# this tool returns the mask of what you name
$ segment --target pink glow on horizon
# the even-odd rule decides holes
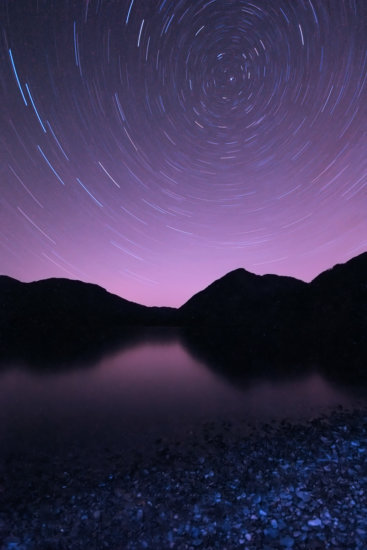
[[[257,274],[276,273],[309,281],[323,271],[367,250],[367,65],[366,0],[327,2],[320,0],[244,0],[221,2],[182,0],[174,2],[135,0],[130,14],[131,1],[96,2],[96,9],[88,9],[88,2],[27,2],[3,0],[6,12],[1,35],[2,43],[0,101],[4,115],[0,129],[0,272],[26,282],[51,277],[67,277],[95,283],[124,298],[146,305],[178,306],[219,277],[240,266]]]
[[[354,256],[337,255],[333,250],[320,250],[299,257],[298,263],[294,263],[288,258],[276,261],[247,263],[238,264],[236,252],[230,259],[228,252],[224,261],[211,262],[208,258],[208,264],[203,263],[204,254],[190,265],[190,259],[181,259],[179,268],[163,270],[148,272],[145,277],[161,282],[150,283],[142,279],[126,278],[111,276],[107,269],[103,270],[96,268],[95,277],[79,277],[85,282],[99,285],[108,291],[130,301],[149,306],[161,306],[178,307],[182,305],[192,296],[232,270],[242,267],[251,272],[262,275],[270,273],[285,276],[290,276],[309,282],[323,271],[331,268],[337,263],[344,263]],[[63,277],[77,279],[64,271],[51,268],[42,270],[39,265],[35,265],[27,273],[27,277],[21,276],[17,272],[8,274],[24,282],[28,282],[53,277]],[[356,251],[356,255],[364,251]]]

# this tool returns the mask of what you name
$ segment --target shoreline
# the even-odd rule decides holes
[[[174,439],[157,440],[147,456],[137,453],[131,462],[122,453],[102,451],[88,464],[77,457],[37,456],[27,462],[21,456],[10,458],[2,469],[0,483],[0,534],[1,550],[80,550],[162,548],[265,549],[367,548],[367,408],[352,411],[336,410],[330,415],[297,424],[282,422],[276,425],[264,424],[262,430],[241,437],[241,427],[228,422],[203,424],[183,443]]]

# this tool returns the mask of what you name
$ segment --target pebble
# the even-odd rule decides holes
[[[38,550],[42,548],[56,549],[61,527],[64,547],[70,550],[81,550],[86,547],[95,548],[98,533],[98,548],[122,548],[129,550],[164,548],[203,548],[207,550],[230,549],[240,546],[249,550],[279,549],[344,548],[366,549],[367,527],[367,478],[364,454],[358,450],[367,447],[367,413],[344,413],[333,415],[327,424],[319,420],[297,427],[286,424],[264,438],[260,432],[241,439],[226,429],[219,447],[217,438],[208,432],[203,439],[192,440],[192,446],[167,445],[164,455],[157,450],[157,454],[139,458],[133,467],[123,467],[123,456],[103,462],[102,454],[99,469],[89,469],[74,458],[72,465],[56,457],[48,469],[43,469],[41,482],[29,473],[32,466],[39,473],[39,462],[27,463],[27,477],[23,474],[24,464],[20,458],[9,463],[7,474],[2,482],[9,484],[1,494],[0,539],[0,550]],[[66,466],[68,485],[64,485]]]
[[[309,526],[316,527],[321,526],[322,524],[321,520],[319,518],[315,518],[310,520],[309,519],[308,524]]]
[[[286,548],[292,548],[294,544],[294,539],[288,535],[286,536],[281,538],[280,541],[279,541],[282,546]]]

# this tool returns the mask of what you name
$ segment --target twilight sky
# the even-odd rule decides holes
[[[94,282],[123,297],[149,305],[180,305],[191,295],[230,270],[241,266],[256,273],[279,273],[309,280],[323,270],[367,250],[367,0],[0,0],[0,272],[26,281],[55,276]]]

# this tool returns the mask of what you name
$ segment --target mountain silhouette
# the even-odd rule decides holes
[[[236,346],[252,355],[261,354],[266,362],[276,355],[280,361],[286,356],[319,356],[326,360],[337,355],[345,361],[359,356],[362,364],[367,354],[366,340],[367,326],[367,252],[322,273],[309,284],[291,277],[272,275],[259,276],[242,269],[235,269],[196,294],[178,309],[143,306],[113,295],[97,285],[66,279],[48,279],[26,284],[6,276],[0,276],[0,358],[22,357],[26,360],[32,355],[48,355],[69,356],[85,349],[120,340],[131,331],[152,326],[179,326],[187,341],[195,347],[199,354],[208,352],[210,345],[215,355],[224,359],[230,346],[235,350],[230,352],[236,355]],[[225,347],[224,339],[231,343]]]
[[[313,365],[319,367],[334,380],[353,383],[367,379],[367,252],[341,265],[337,265],[321,274],[308,284],[291,278],[272,275],[258,276],[241,269],[229,273],[194,296],[180,308],[183,342],[192,354],[225,374],[235,377],[269,375],[294,372],[298,369],[303,371]]]
[[[180,308],[180,316],[184,325],[192,325],[233,326],[250,324],[259,327],[265,324],[279,322],[287,316],[293,316],[300,306],[308,284],[294,278],[274,275],[267,275],[259,276],[242,269],[237,269],[214,282],[205,289],[195,295]]]
[[[86,346],[96,346],[118,340],[123,337],[128,327],[138,327],[160,325],[169,325],[175,310],[171,308],[152,308],[134,303],[112,294],[97,285],[61,278],[54,278],[28,283],[23,283],[6,276],[0,276],[0,356],[22,356],[26,358],[31,354],[52,355],[56,352],[67,357],[82,350]]]
[[[311,317],[310,330],[317,348],[325,354],[331,349],[335,350],[347,359],[351,355],[359,354],[362,358],[367,351],[367,253],[363,253],[344,264],[339,264],[317,276],[309,285],[310,291],[312,313]]]

